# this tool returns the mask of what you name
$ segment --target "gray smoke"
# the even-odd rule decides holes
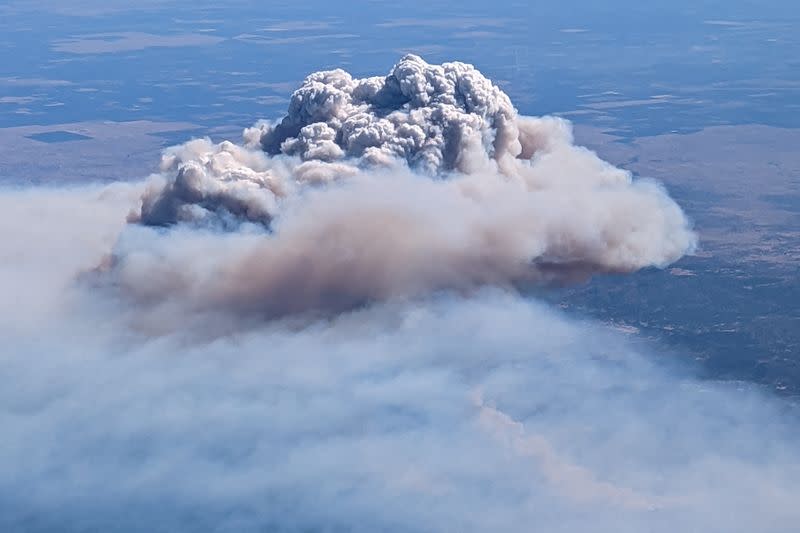
[[[633,177],[573,143],[570,124],[558,118],[520,117],[505,94],[469,64],[429,65],[417,56],[405,56],[386,77],[355,79],[341,69],[311,74],[293,94],[287,116],[276,124],[262,123],[245,131],[245,145],[199,139],[165,151],[161,173],[153,177],[130,221],[155,226],[189,223],[214,230],[248,227],[248,238],[232,237],[218,263],[207,258],[215,251],[192,248],[203,257],[193,261],[177,244],[149,253],[142,249],[132,264],[125,250],[117,250],[118,284],[140,299],[145,278],[155,279],[145,293],[185,301],[203,311],[224,306],[271,317],[305,311],[339,311],[387,298],[412,297],[443,289],[467,291],[486,285],[509,287],[527,283],[570,280],[599,272],[628,272],[650,266],[663,267],[695,248],[696,238],[685,215],[658,184]]]
[[[298,155],[302,160],[334,161],[347,158],[378,164],[391,164],[396,158],[432,174],[453,170],[469,173],[482,168],[476,165],[475,152],[483,152],[487,160],[502,161],[515,159],[528,149],[531,156],[536,146],[523,146],[524,136],[520,134],[517,113],[508,97],[471,65],[458,62],[430,65],[417,56],[407,55],[384,77],[356,79],[341,69],[311,74],[292,96],[287,115],[276,126],[261,125],[259,142],[268,154]]]
[[[601,189],[589,194],[577,194],[571,189],[527,194],[517,183],[502,181],[486,182],[467,176],[440,181],[397,170],[353,177],[345,184],[316,189],[287,202],[270,233],[257,229],[228,233],[179,227],[158,239],[125,239],[117,246],[112,276],[116,285],[138,300],[182,302],[195,312],[222,308],[272,317],[307,311],[338,312],[374,301],[417,296],[444,289],[468,292],[484,285],[506,287],[574,278],[595,272],[630,271],[652,265],[666,265],[681,255],[693,241],[681,211],[654,183],[642,182],[619,189]],[[158,234],[154,229],[137,228],[130,235]]]
[[[520,285],[668,264],[693,248],[696,239],[684,214],[657,183],[633,178],[573,143],[569,125],[560,119],[519,117],[504,94],[470,66],[456,63],[433,67],[409,55],[385,78],[355,80],[342,71],[313,74],[294,95],[287,118],[247,130],[243,145],[198,139],[164,152],[163,171],[142,184],[0,191],[0,531],[297,532],[552,532],[795,531],[799,519],[800,463],[796,417],[781,403],[745,386],[699,381],[684,369],[666,367],[650,349],[588,322],[578,322],[521,295]]]
[[[390,300],[318,320],[241,320],[225,308],[203,315],[157,309],[74,280],[105,259],[113,244],[135,263],[140,249],[186,257],[183,271],[203,272],[245,241],[265,238],[261,232],[226,233],[180,227],[166,233],[123,223],[143,188],[137,184],[107,188],[0,190],[0,339],[0,530],[32,532],[340,531],[501,532],[793,532],[800,518],[800,452],[797,447],[797,420],[777,401],[741,386],[697,381],[687,372],[658,365],[658,355],[592,323],[578,322],[506,289],[481,290],[466,296],[445,293]],[[156,293],[168,273],[153,266],[150,277],[137,281]],[[176,293],[176,308],[186,307],[189,294]]]

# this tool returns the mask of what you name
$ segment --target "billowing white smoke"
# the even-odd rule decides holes
[[[183,275],[209,268],[209,251],[224,257],[247,239],[264,239],[261,233],[224,234],[185,228],[162,233],[124,224],[124,216],[141,191],[139,184],[105,189],[0,191],[0,482],[0,531],[33,533],[102,531],[164,533],[204,531],[237,532],[442,532],[575,533],[588,531],[630,533],[797,531],[800,478],[797,420],[775,400],[663,368],[624,339],[501,289],[481,290],[467,297],[441,294],[385,302],[318,320],[243,320],[226,311],[205,315],[161,312],[74,280],[102,260],[121,231],[129,268],[140,259],[143,272],[151,254],[168,253],[174,266],[182,256]],[[151,276],[137,281],[155,294],[171,273],[151,263]]]
[[[354,80],[342,71],[312,75],[295,94],[286,119],[245,131],[245,145],[195,140],[165,152],[164,172],[144,183],[66,190],[0,191],[0,531],[148,531],[551,532],[796,531],[800,493],[796,421],[774,401],[663,369],[628,343],[592,324],[578,323],[519,295],[518,284],[669,264],[694,247],[695,237],[680,209],[655,182],[637,181],[572,142],[569,124],[555,118],[520,118],[502,92],[466,64],[429,65],[409,55],[385,78]]]
[[[395,159],[405,160],[410,166],[434,174],[452,170],[468,173],[485,170],[489,160],[511,164],[519,155],[528,160],[538,146],[529,143],[510,98],[471,65],[458,62],[430,65],[417,56],[407,55],[384,77],[356,79],[341,69],[311,74],[292,96],[287,116],[273,127],[264,123],[259,128],[259,142],[268,154],[296,155],[305,160],[335,161],[347,158],[375,164],[392,164]]]
[[[627,272],[650,266],[664,267],[695,247],[695,236],[684,214],[659,185],[646,180],[634,181],[629,173],[610,165],[585,148],[574,145],[570,125],[559,118],[520,117],[505,94],[469,64],[429,65],[415,55],[405,56],[386,77],[355,79],[342,70],[311,74],[293,94],[287,116],[275,124],[263,123],[245,131],[245,145],[199,139],[165,151],[162,174],[153,177],[130,221],[159,226],[185,222],[229,230],[252,222],[267,228],[248,228],[262,234],[230,246],[217,262],[205,258],[188,268],[172,246],[131,263],[119,249],[117,261],[120,285],[140,294],[143,278],[155,278],[159,289],[146,292],[172,298],[177,293],[202,309],[229,306],[276,315],[301,311],[338,311],[376,300],[417,295],[443,289],[466,291],[486,285],[508,286],[554,279],[559,281],[598,272]]]

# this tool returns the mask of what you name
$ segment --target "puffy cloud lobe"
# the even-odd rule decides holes
[[[388,76],[356,79],[341,69],[309,75],[292,96],[287,115],[276,126],[264,125],[261,129],[259,141],[266,153],[296,155],[305,160],[318,159],[317,143],[309,141],[309,136],[319,140],[320,144],[335,143],[341,150],[325,150],[324,157],[354,159],[362,163],[385,163],[393,159],[404,160],[409,166],[433,175],[452,170],[471,172],[470,151],[481,151],[487,159],[515,158],[521,151],[516,120],[517,114],[508,97],[471,65],[457,62],[431,66],[417,56],[407,55],[399,62]]]
[[[276,197],[285,194],[286,184],[272,173],[264,157],[227,141],[216,145],[205,139],[198,139],[165,151],[161,164],[162,171],[175,174],[169,179],[156,175],[142,197],[141,212],[131,214],[129,220],[133,222],[143,221],[152,225],[164,225],[180,221],[190,221],[202,219],[213,214],[225,214],[250,220],[269,220],[277,210]]]

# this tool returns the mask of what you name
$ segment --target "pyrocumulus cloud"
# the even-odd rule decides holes
[[[197,242],[189,246],[204,257],[187,266],[187,247],[176,243],[132,263],[119,253],[118,282],[139,297],[146,278],[156,278],[159,287],[144,292],[183,299],[202,309],[226,306],[272,316],[301,311],[339,311],[374,301],[425,294],[442,289],[465,291],[484,286],[515,286],[523,283],[570,279],[598,272],[627,272],[650,266],[664,267],[694,249],[695,237],[686,216],[659,184],[645,180],[634,181],[629,173],[600,160],[594,153],[573,143],[570,125],[561,119],[521,117],[503,92],[470,64],[430,65],[415,55],[405,56],[386,77],[355,79],[341,69],[311,74],[293,94],[287,116],[275,124],[263,123],[245,131],[245,145],[197,139],[165,152],[162,173],[153,177],[130,221],[152,226],[189,223],[219,230],[254,223],[261,227],[261,238],[229,239],[217,264]]]

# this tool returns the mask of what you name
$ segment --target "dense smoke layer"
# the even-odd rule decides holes
[[[118,249],[118,283],[139,298],[145,277],[155,279],[145,292],[188,301],[202,310],[227,307],[273,316],[306,311],[334,312],[389,298],[417,296],[444,289],[467,291],[487,285],[508,287],[533,282],[570,280],[597,272],[628,272],[650,266],[664,267],[694,249],[696,239],[684,214],[658,184],[645,180],[634,181],[629,173],[610,165],[585,148],[574,145],[570,125],[561,119],[520,117],[505,94],[469,64],[429,65],[417,56],[405,56],[386,77],[355,79],[342,70],[311,74],[293,94],[287,116],[275,124],[263,123],[246,131],[244,145],[198,139],[165,151],[162,173],[153,177],[130,221],[152,226],[192,223],[212,230],[248,227],[248,233],[261,232],[259,239],[233,232],[224,254],[196,248],[196,262],[172,245],[132,256]]]
[[[594,324],[580,323],[520,295],[523,285],[669,264],[694,247],[695,239],[685,215],[658,184],[633,177],[573,143],[569,125],[560,119],[520,117],[504,94],[471,66],[457,63],[434,66],[408,55],[384,78],[354,79],[342,71],[312,74],[293,96],[287,117],[275,124],[263,123],[246,131],[243,145],[198,139],[165,151],[162,172],[145,182],[100,188],[0,190],[0,531],[297,532],[552,532],[795,531],[800,515],[800,459],[795,416],[755,391],[694,380],[686,371],[660,366],[649,351]]]
[[[289,202],[270,233],[255,230],[231,233],[209,248],[206,240],[191,238],[209,231],[178,229],[157,240],[159,246],[153,250],[147,239],[126,239],[118,245],[113,273],[116,283],[134,297],[177,298],[199,310],[225,308],[274,316],[305,311],[337,312],[377,300],[420,295],[443,289],[469,291],[481,286],[511,286],[526,282],[561,281],[595,272],[630,271],[654,264],[665,265],[684,253],[690,236],[680,209],[653,183],[638,183],[619,191],[599,190],[590,195],[521,193],[515,183],[496,182],[488,190],[481,181],[466,177],[448,181],[434,181],[405,172],[397,172],[356,177],[340,186],[315,190]],[[136,234],[159,233],[143,227]],[[601,218],[606,226],[597,227]]]
[[[506,532],[789,532],[797,530],[800,481],[797,421],[759,393],[692,379],[688,374],[653,364],[654,356],[596,325],[578,322],[510,291],[491,289],[469,295],[438,294],[385,302],[320,320],[241,320],[224,309],[205,315],[159,310],[92,287],[84,274],[102,261],[120,234],[130,263],[142,247],[186,258],[189,271],[212,249],[223,257],[243,241],[264,239],[260,232],[230,234],[184,228],[164,233],[124,225],[124,216],[141,192],[139,184],[103,189],[0,191],[1,276],[0,325],[0,531],[42,532],[333,531]],[[151,266],[151,277],[135,281],[155,292],[168,273]]]

